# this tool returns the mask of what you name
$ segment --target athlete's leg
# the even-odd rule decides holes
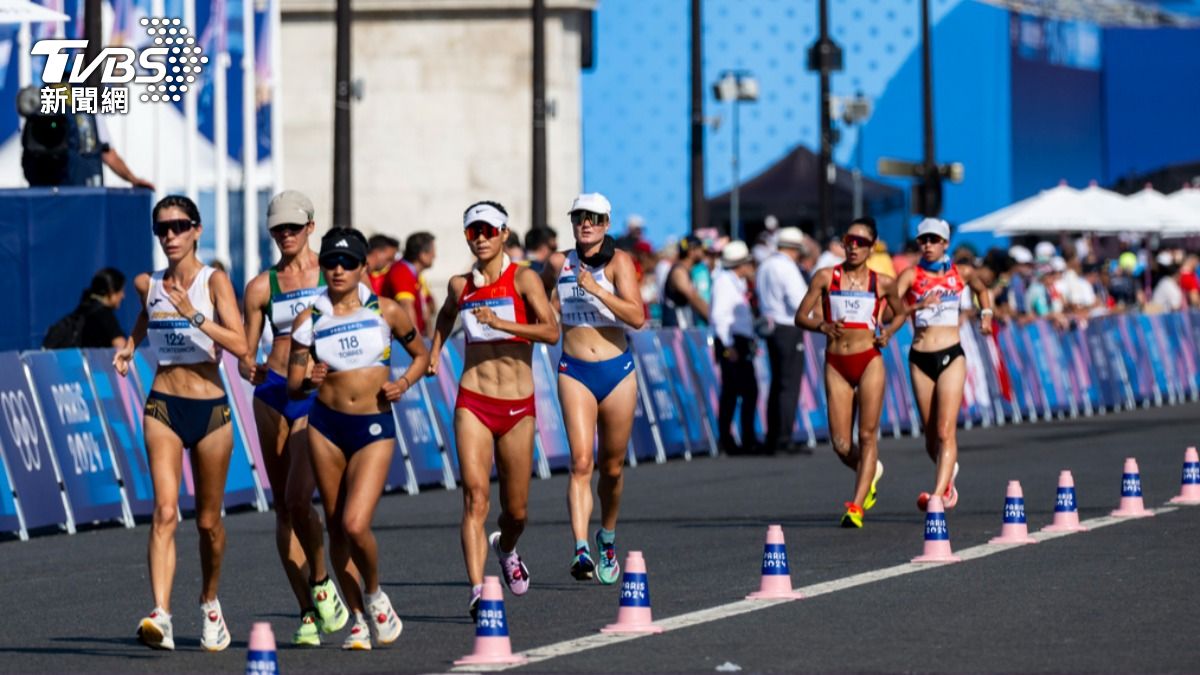
[[[357,570],[351,561],[350,548],[341,515],[344,509],[345,493],[343,480],[346,468],[346,458],[342,451],[319,431],[310,425],[308,429],[310,456],[317,487],[325,513],[326,524],[329,535],[330,558],[347,606],[354,612],[363,612],[364,606]]]
[[[506,552],[514,550],[526,524],[528,496],[532,473],[534,434],[536,430],[536,419],[532,416],[526,416],[497,440],[496,453],[501,511],[498,521],[501,535],[499,549]]]
[[[226,423],[210,433],[198,442],[190,454],[195,484],[196,510],[196,525],[199,536],[199,545],[202,579],[200,602],[209,602],[216,599],[226,541],[226,534],[221,515],[227,476],[233,448],[233,423]]]
[[[287,505],[288,483],[291,461],[289,436],[290,432],[285,418],[276,410],[256,397],[253,402],[255,419],[264,464],[272,490],[272,506],[275,516],[275,532],[276,548],[291,588],[302,610],[313,608],[307,583],[310,574],[305,553],[292,525],[290,511]]]
[[[395,445],[394,439],[384,439],[365,446],[353,454],[348,461],[343,481],[342,528],[346,535],[350,548],[351,557],[363,580],[364,589],[368,594],[379,591],[378,559],[378,546],[370,525],[385,484]]]
[[[876,357],[868,364],[861,378],[856,394],[856,401],[858,412],[858,445],[860,458],[857,469],[857,477],[854,503],[862,507],[875,475],[878,456],[878,431],[883,399],[886,374],[883,357]]]
[[[144,420],[144,431],[154,491],[154,509],[147,556],[151,587],[155,605],[170,613],[170,600],[176,564],[176,546],[174,537],[179,517],[178,498],[182,476],[182,443],[174,431],[157,419],[147,416]]]
[[[591,480],[595,463],[594,448],[597,425],[597,404],[593,395],[587,387],[574,378],[560,374],[558,378],[559,393],[571,456],[571,467],[568,486],[568,510],[571,528],[574,537],[573,544],[578,541],[587,541],[589,523],[593,508]]]
[[[463,512],[461,524],[461,539],[464,558],[470,583],[474,586],[482,584],[488,546],[485,527],[490,505],[490,479],[495,443],[492,433],[474,414],[459,407],[455,412],[455,431],[462,483]]]
[[[957,460],[957,448],[956,435],[958,416],[961,409],[966,371],[966,357],[955,358],[939,375],[935,391],[936,411],[936,422],[927,433],[937,437],[939,448],[937,459],[937,482],[934,494],[943,495],[949,487],[952,480],[954,466]]]
[[[614,531],[617,523],[623,489],[623,469],[634,418],[638,393],[636,376],[632,373],[624,378],[621,383],[614,388],[600,405],[598,419],[600,432],[599,455],[600,474],[597,490],[601,503],[601,524],[604,529]]]
[[[852,441],[852,432],[855,409],[855,390],[834,367],[827,364],[825,368],[825,377],[827,400],[827,414],[831,444],[837,455],[844,465],[857,472],[859,462],[859,451]]]
[[[934,381],[919,368],[910,363],[910,372],[912,388],[920,418],[921,430],[924,436],[925,447],[928,455],[935,464],[938,460],[939,446],[937,435],[934,431],[936,423],[931,419],[934,409]]]
[[[293,423],[288,441],[288,454],[290,458],[287,477],[285,500],[290,522],[294,531],[293,539],[297,540],[308,563],[307,578],[301,580],[311,584],[322,581],[328,574],[325,562],[324,534],[320,517],[313,503],[313,495],[316,485],[310,453],[307,418],[300,418]]]

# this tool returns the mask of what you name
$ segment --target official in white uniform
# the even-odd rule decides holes
[[[804,368],[803,329],[794,325],[794,318],[808,287],[799,268],[799,262],[806,254],[803,234],[797,228],[790,227],[779,230],[776,240],[777,251],[768,256],[761,264],[757,273],[756,288],[761,313],[770,321],[772,329],[766,340],[771,373],[771,380],[767,405],[766,451],[771,454],[777,450],[793,451],[803,447],[792,442],[792,431],[795,423]]]
[[[754,276],[753,258],[746,244],[740,241],[733,241],[726,245],[721,254],[721,270],[713,280],[711,316],[715,350],[721,373],[721,388],[718,419],[720,445],[730,454],[747,454],[757,452],[758,448],[754,422],[757,410],[758,385],[753,364],[754,356],[757,348],[753,314],[748,295],[748,280]],[[740,399],[742,403],[740,414],[740,444],[736,442],[731,432],[734,412]]]

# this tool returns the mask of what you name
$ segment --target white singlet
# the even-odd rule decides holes
[[[316,359],[328,365],[331,371],[336,372],[379,366],[389,367],[391,340],[391,328],[381,314],[378,299],[366,285],[359,284],[358,294],[363,306],[349,315],[335,316],[327,291],[323,289],[313,303],[311,315],[291,334],[294,341],[311,349]]]
[[[157,271],[151,277],[150,286],[146,299],[146,312],[148,317],[147,334],[150,347],[156,358],[158,365],[179,365],[216,362],[216,348],[212,339],[191,323],[191,317],[185,317],[174,306],[164,288],[163,279],[165,271]],[[202,266],[186,292],[195,310],[204,316],[206,321],[214,321],[214,307],[209,288],[209,281],[215,269],[208,266]]]
[[[593,267],[580,261],[576,250],[571,250],[567,255],[557,280],[558,291],[561,304],[561,318],[564,326],[591,327],[595,328],[610,327],[625,328],[626,324],[615,317],[614,313],[601,300],[578,285],[577,278],[579,271],[588,271],[600,287],[609,292],[615,294],[615,286],[605,275],[603,267]]]

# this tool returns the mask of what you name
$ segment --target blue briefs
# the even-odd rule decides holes
[[[368,414],[349,414],[335,411],[316,399],[312,405],[308,420],[309,426],[319,432],[342,451],[347,459],[362,448],[377,441],[395,438],[396,434],[394,419],[391,412]]]
[[[290,399],[287,392],[287,379],[274,371],[268,370],[266,380],[255,388],[253,395],[278,412],[291,424],[298,419],[308,416],[312,404],[316,397],[316,391],[311,392],[305,399]]]
[[[612,359],[594,362],[581,360],[563,353],[559,363],[559,373],[581,382],[592,394],[599,404],[634,370],[634,362],[631,352],[627,349],[624,353]]]

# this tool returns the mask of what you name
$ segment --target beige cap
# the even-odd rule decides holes
[[[721,251],[721,264],[727,269],[731,269],[739,266],[743,264],[753,262],[753,258],[747,245],[743,242],[739,240],[734,240],[725,245]]]
[[[283,224],[306,224],[314,220],[315,210],[310,199],[301,192],[293,190],[286,190],[273,197],[269,204],[267,212],[267,224],[268,228]]]
[[[782,248],[790,248],[804,250],[806,247],[804,235],[797,227],[786,227],[778,230],[776,246]]]

